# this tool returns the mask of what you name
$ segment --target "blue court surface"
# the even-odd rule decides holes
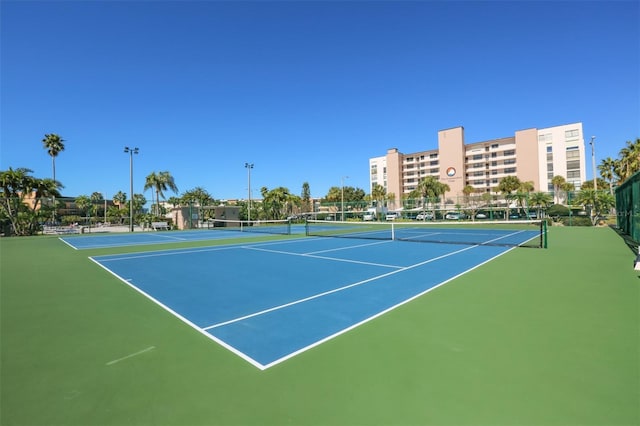
[[[373,241],[336,238],[306,238],[301,239],[93,257],[91,259],[133,288],[160,305],[183,321],[260,369],[269,368],[385,313],[512,249],[508,247],[492,246]]]
[[[131,246],[174,243],[192,241],[199,241],[225,239],[249,237],[256,237],[257,233],[244,232],[220,230],[188,230],[186,231],[167,231],[141,232],[113,234],[106,233],[96,234],[88,234],[72,236],[60,237],[61,240],[76,250]]]

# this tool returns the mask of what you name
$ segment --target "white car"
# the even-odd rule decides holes
[[[394,212],[389,212],[391,213],[387,213],[386,218],[387,221],[391,221],[396,219],[400,217],[400,215],[399,214]]]
[[[455,212],[450,212],[445,215],[445,219],[450,220],[457,220],[464,219],[466,216],[464,214]]]
[[[422,213],[421,213],[416,216],[416,220],[433,220],[434,217],[432,212],[424,212]]]
[[[369,213],[365,214],[364,213],[363,220],[366,221],[373,221],[375,218],[373,214]]]

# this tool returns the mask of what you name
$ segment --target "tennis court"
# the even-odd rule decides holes
[[[261,369],[266,369],[318,345],[413,299],[510,250],[510,246],[475,244],[412,244],[378,237],[370,241],[351,238],[309,238],[270,242],[92,257],[94,261],[189,325]],[[498,239],[508,238],[514,246],[531,239],[536,233],[518,230],[508,236],[501,234]],[[485,235],[489,242],[495,239],[495,235]]]
[[[95,249],[115,247],[119,247],[176,243],[197,241],[218,240],[255,237],[256,231],[252,232],[237,232],[233,229],[225,230],[212,230],[204,229],[200,230],[170,231],[124,233],[116,234],[90,234],[60,237],[61,240],[71,247],[77,250]],[[262,233],[269,234],[288,234],[284,231],[278,232],[278,229],[273,230],[263,230]]]
[[[0,239],[2,352],[1,423],[9,425],[107,425],[142,424],[173,425],[310,425],[577,424],[638,425],[638,274],[632,267],[635,256],[611,229],[553,227],[547,250],[448,244],[427,244],[371,239],[278,237],[252,239],[236,231],[234,239],[74,250],[54,236]],[[101,259],[121,277],[185,315],[181,321],[88,258]],[[204,328],[332,290],[337,291],[291,306],[209,329]],[[380,300],[396,298],[385,305],[394,307],[440,281],[448,284],[388,311]],[[466,273],[482,256],[493,250],[505,253]],[[254,325],[269,333],[260,342],[248,340]],[[287,343],[284,353],[271,353],[265,341]],[[452,266],[448,259],[468,262],[468,267]],[[329,270],[341,277],[328,283]],[[278,340],[278,329],[289,335]],[[349,290],[339,288],[360,282]],[[446,282],[457,271],[461,276]]]

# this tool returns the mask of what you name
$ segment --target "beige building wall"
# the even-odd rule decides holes
[[[536,128],[516,131],[515,135],[515,146],[517,158],[516,166],[517,168],[517,175],[521,182],[525,182],[529,181],[533,183],[535,191],[545,191],[547,188],[541,188],[540,175],[540,156],[538,144],[538,132]]]
[[[457,127],[449,129],[438,131],[439,161],[440,171],[439,178],[440,182],[446,184],[450,187],[450,191],[444,196],[455,196],[462,193],[465,183],[465,160],[464,155],[465,151],[464,140],[464,127]]]
[[[401,200],[403,191],[402,190],[402,163],[403,155],[399,152],[397,148],[392,148],[387,151],[386,161],[387,165],[386,181],[387,183],[387,194],[394,194],[396,200],[388,203],[388,207],[393,210],[398,206],[402,205]]]

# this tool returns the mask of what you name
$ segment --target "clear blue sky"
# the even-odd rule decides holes
[[[56,159],[56,176],[65,186],[64,195],[74,196],[100,191],[110,198],[119,190],[129,193],[129,160],[123,146],[140,147],[140,154],[134,157],[134,192],[142,192],[145,176],[154,171],[170,171],[181,192],[201,185],[217,199],[247,198],[247,161],[255,165],[251,176],[253,197],[259,197],[259,188],[284,186],[299,196],[303,182],[309,182],[313,197],[323,197],[331,186],[349,185],[368,190],[368,158],[384,155],[392,146],[406,153],[437,148],[437,130],[463,125],[467,143],[514,135],[515,130],[583,122],[586,139],[595,134],[597,163],[606,157],[617,158],[626,141],[640,137],[640,9],[638,1],[496,2],[374,1],[281,2],[153,1],[1,1],[1,94],[0,169],[27,167],[38,177],[52,177],[51,160],[40,143],[45,133],[57,133],[66,140],[66,150]],[[586,167],[591,178],[589,146]]]

